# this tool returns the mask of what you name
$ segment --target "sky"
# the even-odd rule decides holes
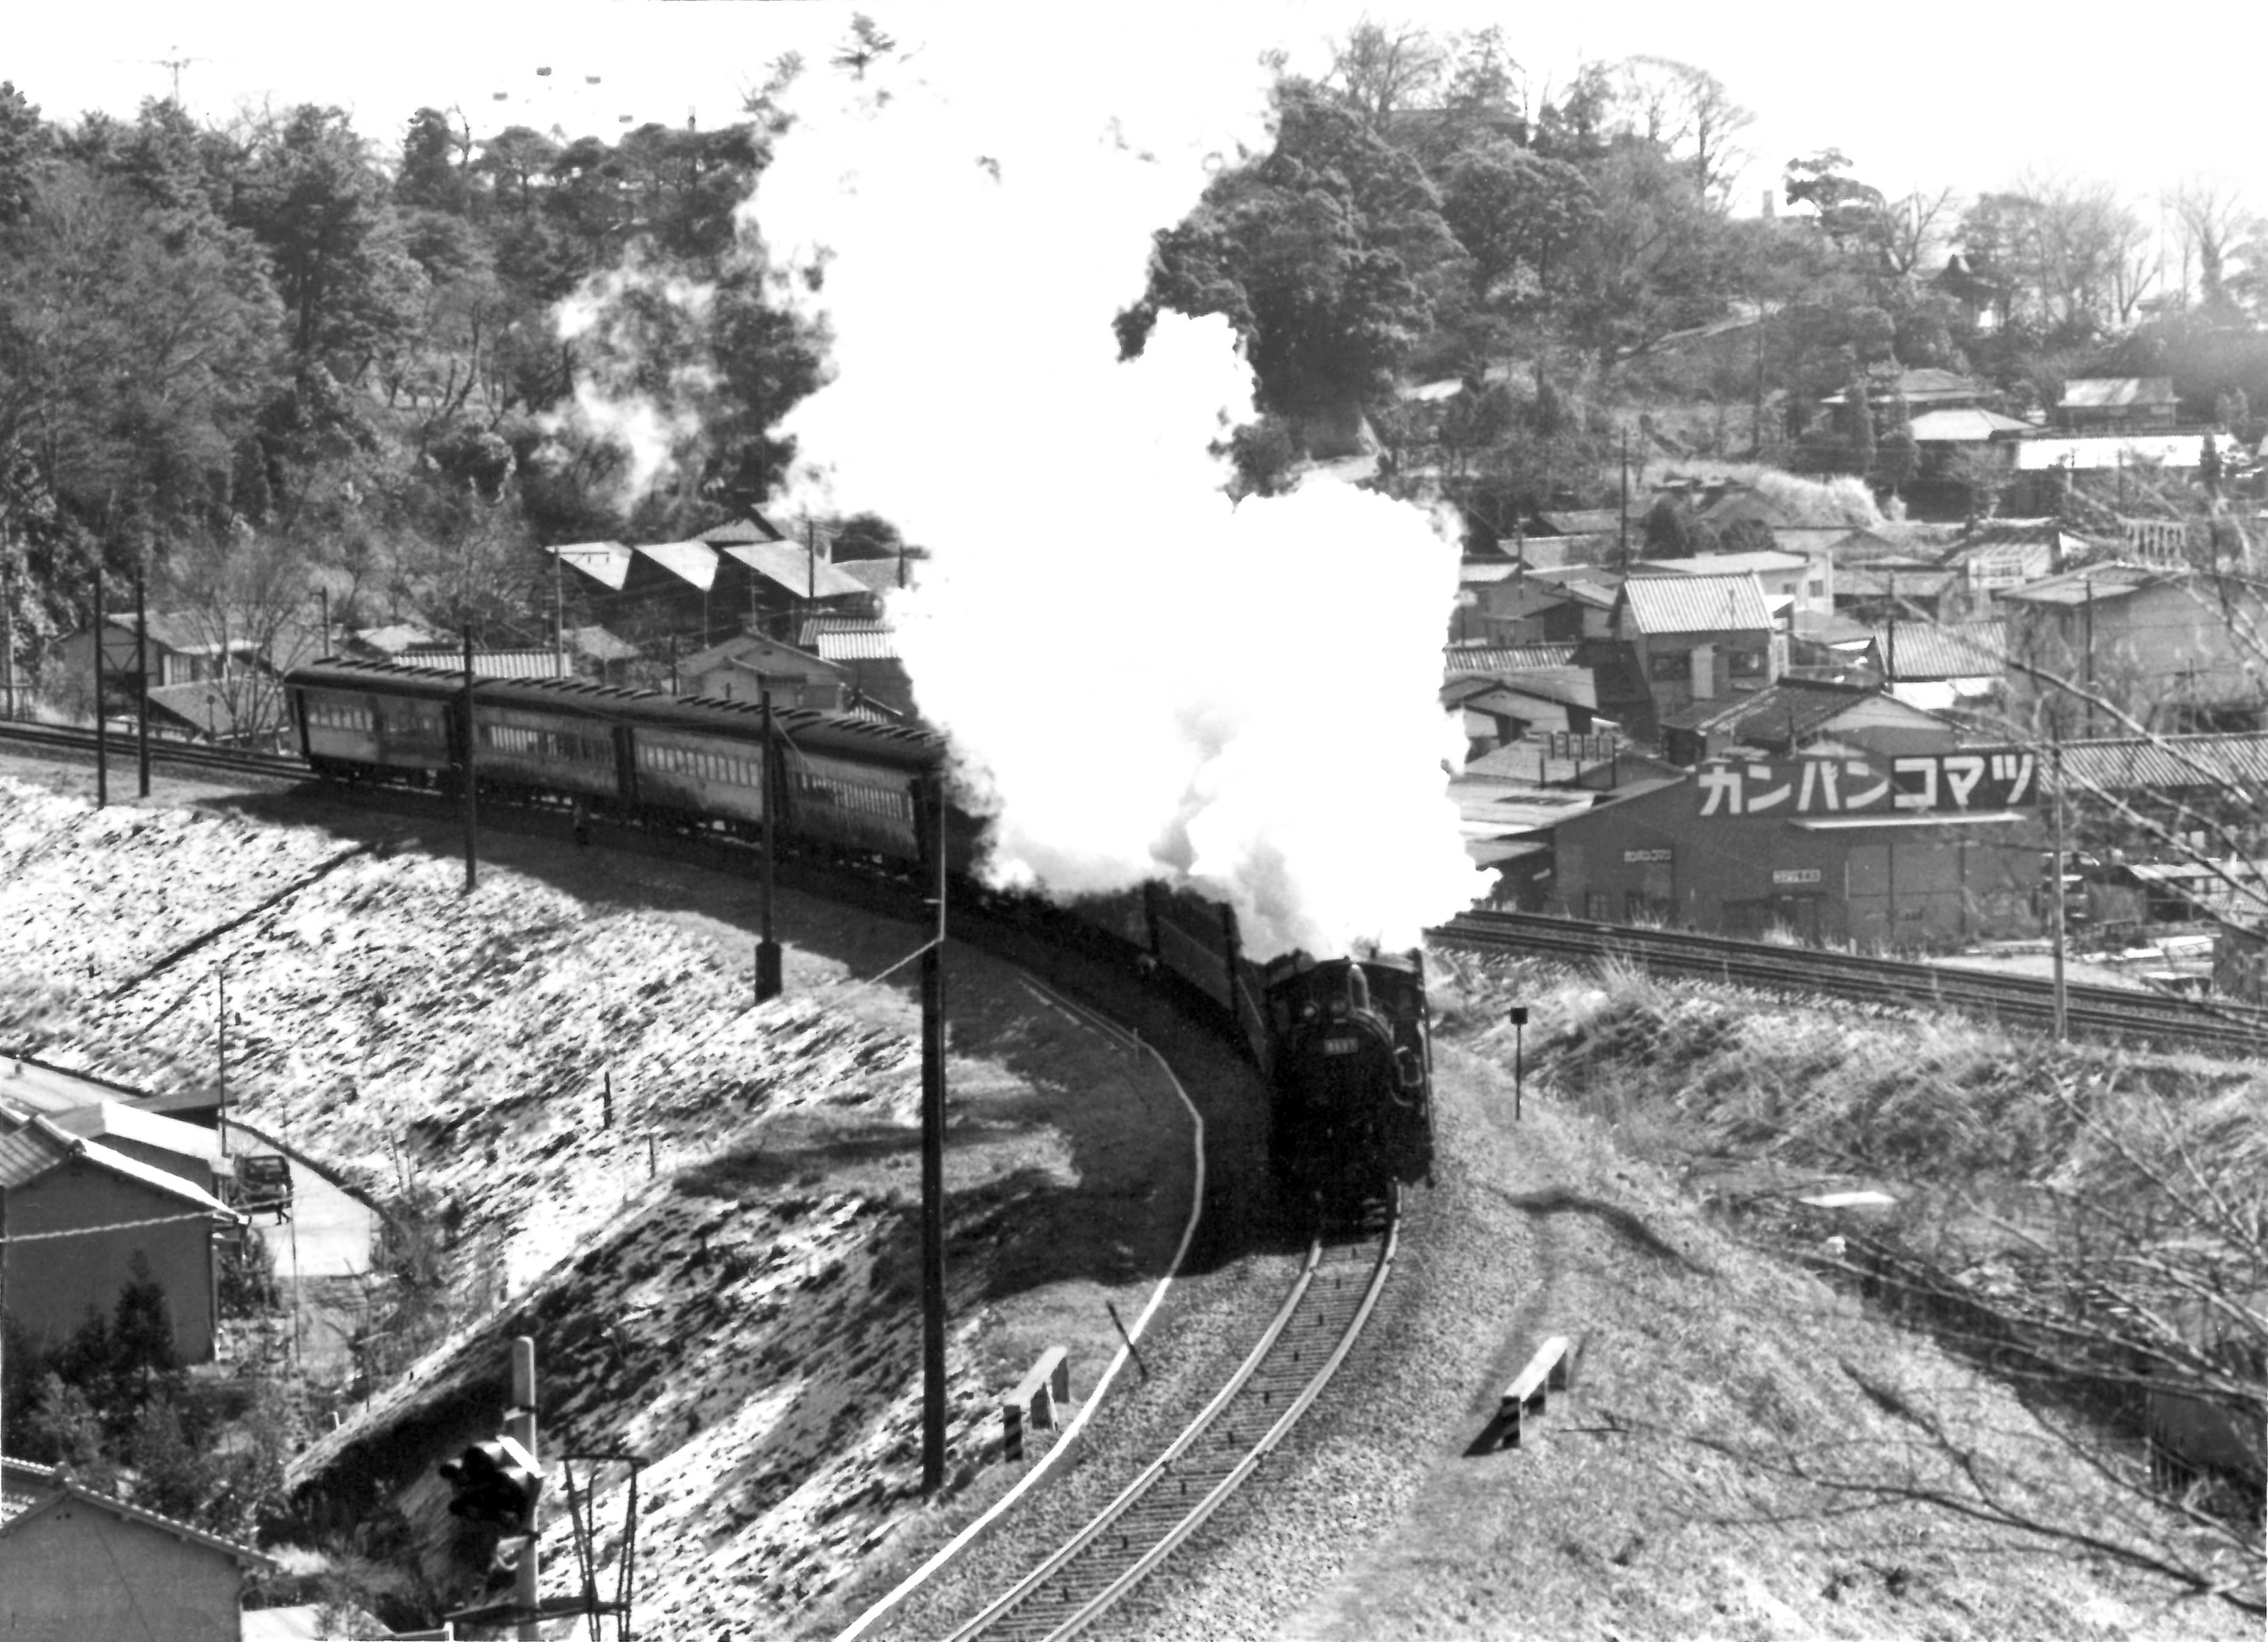
[[[1834,145],[1888,194],[1950,186],[1966,195],[2010,185],[2026,170],[2113,182],[2134,202],[2150,202],[2192,173],[2242,181],[2251,166],[2245,110],[2256,92],[2250,40],[2235,25],[2213,33],[2211,9],[2175,8],[2164,30],[2110,27],[2089,7],[2057,13],[1919,0],[1893,8],[1811,4],[1709,8],[1630,0],[1606,6],[1507,6],[1441,0],[1399,10],[1321,0],[1232,0],[1180,9],[1167,4],[1027,11],[1035,19],[1023,42],[1033,76],[1079,75],[1081,56],[1110,50],[1128,28],[1173,29],[1189,51],[1246,51],[1256,38],[1280,41],[1298,66],[1320,64],[1327,40],[1363,14],[1447,30],[1497,22],[1534,78],[1562,83],[1578,63],[1646,53],[1691,63],[1714,72],[1758,119],[1747,137],[1757,158],[1742,182],[1739,208],[1751,212],[1788,158]],[[815,55],[841,36],[854,7],[825,0],[713,0],[696,4],[641,0],[399,0],[349,11],[268,0],[108,0],[92,14],[57,5],[11,19],[0,71],[54,118],[95,107],[129,115],[142,98],[168,91],[176,58],[183,102],[200,117],[225,118],[239,103],[325,101],[350,107],[364,133],[388,138],[420,104],[461,107],[478,133],[515,121],[600,133],[650,120],[728,121],[770,60],[791,48]],[[863,6],[902,38],[945,28],[980,8],[966,4],[890,5]]]

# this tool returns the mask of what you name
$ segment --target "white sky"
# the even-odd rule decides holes
[[[1521,8],[1439,0],[1434,4],[1367,8],[1381,18],[1411,15],[1440,30],[1496,21],[1530,73],[1562,82],[1576,62],[1651,52],[1710,69],[1759,117],[1747,142],[1756,156],[1737,196],[1748,212],[1788,158],[1833,144],[1887,193],[1950,184],[1964,195],[2006,186],[2027,168],[2113,182],[2137,204],[2147,204],[2186,175],[2209,172],[2242,184],[2251,166],[2245,111],[2256,94],[2255,35],[2210,9],[2010,8],[1922,0],[1899,4],[1705,7],[1651,0]],[[53,119],[98,107],[124,115],[171,83],[159,60],[183,56],[182,99],[199,116],[221,117],[240,101],[332,101],[351,107],[364,133],[387,141],[418,105],[461,106],[479,134],[516,121],[604,134],[622,129],[618,119],[726,121],[770,58],[792,47],[815,55],[843,33],[853,5],[755,0],[665,4],[651,0],[401,0],[348,9],[268,0],[107,0],[86,11],[55,4],[11,19],[0,70]],[[1337,0],[1226,0],[1185,11],[1123,1],[1094,9],[1029,5],[1031,73],[1078,77],[1081,63],[1132,28],[1174,29],[1190,50],[1241,50],[1256,33],[1278,39],[1305,63],[1366,8]],[[969,6],[873,4],[863,7],[903,40],[950,26]]]

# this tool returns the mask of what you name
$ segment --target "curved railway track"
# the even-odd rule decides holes
[[[1362,1331],[1392,1270],[1400,1225],[1395,1205],[1388,1204],[1360,1231],[1317,1237],[1283,1305],[1254,1348],[1218,1394],[1112,1503],[1027,1576],[950,1634],[951,1642],[1028,1642],[1073,1637],[1120,1603],[1262,1468],[1329,1382]]]
[[[151,745],[151,762],[291,780],[312,779],[312,773],[303,761],[294,756],[226,749],[153,737]],[[30,750],[66,754],[92,761],[97,751],[94,732],[76,727],[0,721],[0,747],[12,746]],[[136,739],[129,733],[111,735],[107,758],[114,775],[132,772],[137,755]]]
[[[2052,1025],[2052,983],[2034,977],[1996,975],[1952,967],[1765,944],[1704,934],[1581,922],[1530,914],[1474,910],[1429,933],[1442,945],[1478,950],[1565,957],[1622,958],[1656,972],[1705,976],[1786,992],[1819,994],[1962,1011],[2030,1027]],[[2067,1020],[2073,1034],[2154,1041],[2169,1046],[2240,1053],[2268,1052],[2268,1011],[2224,999],[2198,1000],[2092,985],[2067,985]]]

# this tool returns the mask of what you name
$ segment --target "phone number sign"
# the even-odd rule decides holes
[[[1775,761],[1735,761],[1703,765],[1697,775],[1701,817],[1762,815],[1798,816],[1880,814],[1965,813],[2003,809],[2038,802],[2036,755],[2021,748],[1878,757]]]

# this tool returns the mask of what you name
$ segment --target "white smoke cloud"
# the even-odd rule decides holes
[[[1079,42],[1060,17],[1048,27],[1077,72],[1040,73],[1006,39],[962,15],[948,40],[913,48],[858,81],[820,76],[752,202],[753,222],[782,269],[826,263],[820,306],[832,328],[835,379],[788,422],[837,505],[880,511],[934,553],[920,588],[891,602],[923,711],[950,734],[968,784],[996,808],[997,870],[1063,894],[1111,889],[1163,874],[1232,899],[1256,956],[1297,945],[1324,952],[1370,939],[1403,946],[1478,892],[1441,775],[1462,740],[1435,704],[1457,556],[1418,510],[1326,482],[1232,507],[1215,444],[1251,413],[1252,382],[1225,320],[1163,317],[1139,361],[1120,364],[1110,318],[1141,294],[1152,232],[1183,216],[1211,169],[1268,142],[1259,40],[1223,39],[1219,16],[1183,26],[1148,14],[1139,33]]]
[[[717,375],[703,357],[686,354],[684,336],[700,333],[714,296],[714,286],[681,276],[658,273],[633,259],[622,268],[593,274],[554,308],[555,325],[563,342],[577,344],[571,409],[542,418],[547,434],[570,434],[622,451],[626,464],[613,487],[615,504],[624,511],[682,469],[684,453],[699,440]]]

